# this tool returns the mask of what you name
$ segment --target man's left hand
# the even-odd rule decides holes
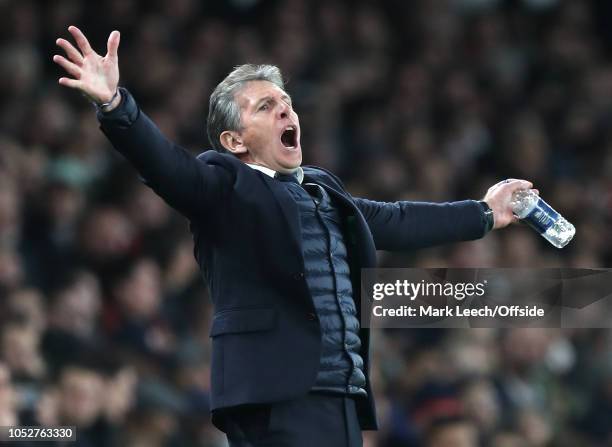
[[[490,187],[483,199],[493,211],[494,221],[494,225],[493,229],[497,229],[505,227],[511,223],[518,221],[512,210],[511,205],[512,195],[515,191],[525,189],[531,189],[533,186],[531,182],[525,180],[515,179],[507,179]]]

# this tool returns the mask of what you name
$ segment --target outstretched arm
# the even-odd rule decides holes
[[[364,216],[373,235],[377,249],[388,250],[401,250],[428,247],[448,243],[477,239],[485,235],[487,222],[483,209],[479,203],[473,200],[445,203],[410,202],[404,201],[389,203],[356,198],[355,202]],[[493,229],[502,228],[517,220],[513,214],[510,203],[513,191],[531,188],[532,184],[528,181],[511,179],[492,186],[483,199],[493,211],[494,221]]]
[[[406,250],[429,247],[449,243],[477,239],[483,236],[485,232],[485,221],[482,208],[477,201],[471,200],[457,202],[439,203],[405,201],[391,202],[381,202],[364,199],[356,198],[355,202],[366,220],[374,239],[375,245],[378,250]]]
[[[67,57],[56,55],[52,59],[72,77],[60,77],[59,84],[79,91],[97,106],[99,111],[98,115],[102,130],[112,143],[136,168],[147,183],[151,187],[172,206],[191,219],[204,218],[209,206],[220,200],[231,184],[231,176],[224,168],[199,161],[187,150],[166,139],[152,121],[140,111],[134,100],[126,90],[118,88],[119,79],[118,52],[120,33],[114,30],[108,37],[106,56],[101,56],[95,52],[82,32],[76,26],[70,26],[68,30],[76,42],[78,49],[66,40],[60,38],[55,43],[65,51]]]

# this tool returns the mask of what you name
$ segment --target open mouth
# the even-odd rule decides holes
[[[281,143],[288,149],[295,149],[297,146],[297,130],[296,126],[291,125],[286,128],[281,135]]]

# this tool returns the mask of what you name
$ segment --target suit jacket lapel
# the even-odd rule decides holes
[[[288,225],[290,233],[290,238],[295,247],[301,255],[302,251],[301,236],[301,227],[298,207],[295,201],[287,190],[285,185],[281,182],[266,175],[262,174],[266,179],[266,183],[270,189],[278,203],[281,211]]]
[[[354,216],[354,220],[355,224],[353,228],[358,249],[358,257],[362,266],[367,267],[371,267],[375,266],[376,259],[374,254],[376,250],[367,225],[362,214],[352,201],[341,191],[327,182],[324,176],[311,172],[305,171],[304,182],[316,183],[322,186],[339,205],[343,208],[345,216]],[[291,242],[299,255],[303,266],[301,231],[301,227],[298,207],[295,201],[282,183],[262,173],[265,178],[266,183],[272,192],[287,223],[289,229]]]

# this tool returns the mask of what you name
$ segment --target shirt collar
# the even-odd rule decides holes
[[[274,178],[276,173],[274,170],[264,166],[249,163],[245,163],[250,167],[263,173],[269,176]],[[302,167],[298,167],[293,173],[298,180],[299,184],[302,184],[304,177],[304,172]]]

